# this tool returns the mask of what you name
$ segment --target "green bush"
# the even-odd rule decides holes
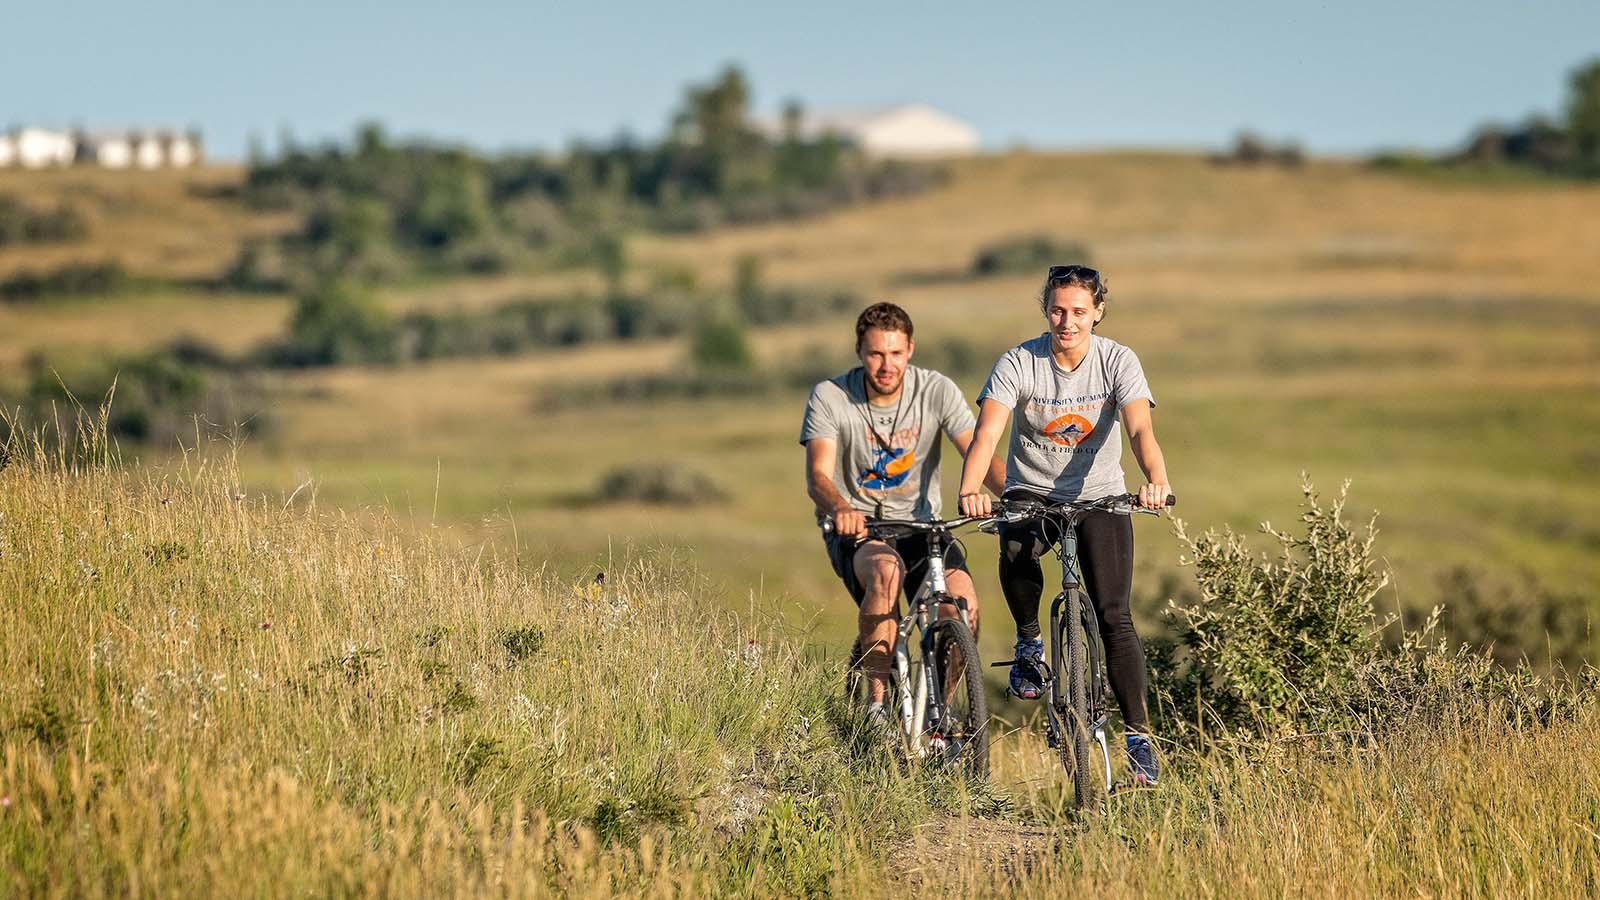
[[[348,281],[329,281],[300,297],[293,314],[286,340],[268,350],[268,361],[291,366],[310,366],[391,361],[395,354],[394,329],[384,313],[370,293]]]
[[[37,355],[26,361],[27,383],[22,395],[6,402],[7,407],[21,410],[19,425],[33,429],[45,424],[54,437],[76,434],[79,419],[95,420],[103,416],[106,437],[166,447],[185,439],[192,444],[197,435],[261,433],[270,422],[263,414],[264,401],[251,382],[214,369],[190,355],[201,351],[194,342],[182,342],[174,349],[94,361],[51,361]]]
[[[683,506],[720,502],[727,498],[726,492],[707,476],[702,473],[673,464],[660,464],[643,466],[632,465],[612,469],[603,475],[593,493],[594,502],[625,502]]]
[[[52,209],[39,209],[10,193],[0,193],[0,247],[14,244],[68,242],[81,240],[89,234],[88,219],[73,205],[63,204]]]
[[[1042,275],[1049,266],[1059,264],[1088,264],[1091,258],[1088,245],[1077,241],[1059,240],[1045,234],[1035,234],[1009,238],[984,246],[975,256],[971,265],[972,274],[979,277],[1017,274]]]
[[[123,292],[132,287],[133,282],[121,264],[114,260],[95,263],[73,262],[50,271],[38,272],[28,269],[17,270],[10,278],[0,282],[0,300],[16,302],[36,301],[56,297],[87,297],[111,295]]]
[[[723,317],[708,317],[698,325],[692,337],[690,352],[693,362],[702,368],[724,370],[747,370],[753,367],[754,358],[744,326],[736,321]]]
[[[1491,654],[1462,645],[1452,648],[1439,635],[1440,608],[1415,629],[1400,628],[1397,642],[1385,642],[1384,632],[1398,625],[1394,617],[1378,617],[1372,601],[1390,579],[1374,560],[1375,524],[1353,529],[1343,518],[1348,485],[1330,505],[1306,482],[1302,487],[1306,504],[1297,533],[1261,526],[1279,547],[1275,558],[1256,554],[1230,529],[1191,537],[1180,520],[1174,527],[1198,582],[1198,599],[1169,603],[1166,618],[1175,640],[1152,643],[1151,661],[1157,692],[1171,719],[1169,728],[1192,737],[1256,737],[1351,731],[1369,733],[1409,727],[1454,714],[1481,716],[1486,708],[1514,726],[1544,722],[1573,713],[1580,695],[1567,680],[1541,678],[1525,665],[1508,668],[1496,665]]]

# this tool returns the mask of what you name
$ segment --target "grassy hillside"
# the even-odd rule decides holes
[[[1116,795],[1107,810],[1079,819],[1064,811],[1061,775],[1031,732],[999,735],[992,788],[900,769],[852,727],[834,695],[840,660],[806,651],[792,619],[719,613],[703,583],[654,557],[618,561],[602,585],[554,577],[542,557],[477,551],[329,509],[289,504],[247,488],[228,456],[211,450],[169,467],[125,469],[12,453],[0,472],[0,632],[0,884],[14,896],[154,895],[509,896],[902,895],[906,892],[1056,896],[1076,888],[1119,897],[1173,889],[1203,896],[1402,894],[1572,896],[1593,894],[1600,874],[1600,763],[1579,748],[1600,721],[1590,699],[1552,726],[1510,725],[1469,684],[1393,737],[1171,747],[1162,790]]]
[[[1192,156],[1149,154],[1011,155],[962,162],[947,189],[795,223],[633,241],[631,283],[644,291],[662,269],[689,270],[703,285],[727,285],[738,257],[754,253],[777,284],[839,284],[910,308],[925,356],[964,340],[974,363],[956,379],[974,395],[992,357],[1040,328],[1031,300],[1035,276],[967,277],[980,246],[1035,231],[1085,243],[1114,286],[1104,333],[1139,350],[1160,403],[1156,420],[1187,520],[1245,528],[1290,517],[1301,470],[1328,484],[1351,477],[1356,507],[1378,510],[1396,586],[1381,602],[1414,610],[1451,600],[1464,633],[1541,656],[1593,652],[1590,628],[1600,576],[1600,515],[1587,500],[1600,485],[1588,436],[1600,422],[1600,256],[1600,190],[1579,185],[1446,182],[1408,179],[1329,161],[1294,170],[1219,168]],[[712,595],[733,606],[797,610],[831,640],[848,630],[849,608],[817,550],[794,442],[804,392],[726,393],[711,400],[550,402],[638,374],[681,371],[687,354],[680,340],[656,340],[397,368],[341,368],[269,377],[275,430],[247,442],[239,458],[245,484],[286,499],[301,484],[324,505],[383,510],[411,524],[459,526],[463,541],[549,560],[558,572],[578,578],[635,549],[670,545],[699,563]],[[292,298],[175,292],[0,309],[0,382],[32,348],[95,353],[152,346],[184,332],[237,351],[282,331]],[[398,286],[379,294],[389,310],[480,308],[518,297],[599,285],[596,273],[567,270]],[[605,473],[662,463],[710,476],[730,498],[708,508],[589,502]],[[848,364],[849,318],[759,331],[755,346],[765,365],[779,369]],[[1147,613],[1174,591],[1177,547],[1159,523],[1141,523],[1136,593]],[[971,541],[984,595],[996,601],[989,541]],[[205,233],[214,263],[255,222]],[[215,216],[238,216],[223,198],[167,187]],[[133,228],[121,234],[133,259],[158,257]]]

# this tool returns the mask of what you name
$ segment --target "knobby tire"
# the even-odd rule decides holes
[[[1097,802],[1101,790],[1092,755],[1088,711],[1088,639],[1082,627],[1082,612],[1087,599],[1081,590],[1069,590],[1060,619],[1054,623],[1054,682],[1059,692],[1053,698],[1063,731],[1058,749],[1061,762],[1073,785],[1075,809],[1085,809]]]
[[[981,780],[987,778],[989,770],[988,713],[981,663],[975,638],[966,623],[959,619],[939,619],[932,627],[934,640],[935,684],[942,687],[955,682],[944,725],[954,727],[962,742],[958,751],[950,760],[971,777]]]

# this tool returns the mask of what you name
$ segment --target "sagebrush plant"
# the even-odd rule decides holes
[[[1405,628],[1395,615],[1378,615],[1374,602],[1391,577],[1374,557],[1376,512],[1361,526],[1352,526],[1344,516],[1350,485],[1345,481],[1336,499],[1326,503],[1303,475],[1304,509],[1297,532],[1262,523],[1261,530],[1279,546],[1276,556],[1256,552],[1242,536],[1227,528],[1192,536],[1183,521],[1174,519],[1174,530],[1186,552],[1182,562],[1193,567],[1199,592],[1197,601],[1169,601],[1164,617],[1174,638],[1152,644],[1152,667],[1159,697],[1173,728],[1195,739],[1352,733],[1368,736],[1393,727],[1417,727],[1444,718],[1479,721],[1487,716],[1516,726],[1576,715],[1584,686],[1595,682],[1596,670],[1587,666],[1573,678],[1536,675],[1526,664],[1500,667],[1486,651],[1461,645],[1452,648],[1437,628],[1445,610],[1439,606],[1417,628]]]

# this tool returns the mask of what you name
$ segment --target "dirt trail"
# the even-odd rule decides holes
[[[976,876],[987,882],[1006,878],[1028,870],[1065,838],[1062,829],[990,818],[950,816],[917,826],[903,851],[891,855],[896,864],[894,878],[915,889],[930,881],[948,887],[950,880]]]

